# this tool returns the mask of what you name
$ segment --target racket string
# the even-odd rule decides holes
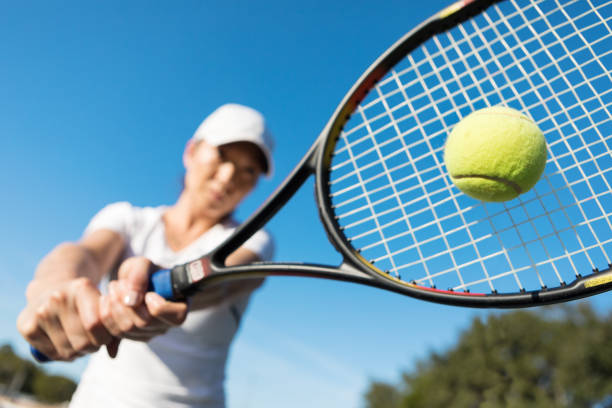
[[[600,134],[601,138],[589,143],[585,142],[583,147],[572,150],[568,149],[566,153],[562,154],[558,154],[552,159],[556,160],[565,158],[600,143],[604,136]],[[351,204],[365,195],[354,195],[349,199],[341,200],[336,203],[336,208]],[[332,198],[336,198],[356,188],[353,184],[332,194]],[[332,185],[345,180],[356,173],[356,168],[352,171],[341,176],[331,182]],[[412,164],[408,162],[402,162],[395,167],[389,169],[392,173]],[[558,144],[566,144],[566,139],[560,139],[549,143],[549,148],[553,148]],[[591,130],[599,131],[597,127],[600,123],[596,123],[583,128],[583,132]],[[367,179],[362,180],[365,184],[376,181],[376,179],[383,176],[379,174]],[[368,192],[372,195],[387,187],[383,185]],[[401,155],[404,152],[399,150],[390,155],[386,156],[386,159],[392,158],[397,155]],[[378,162],[372,162],[360,168],[362,170],[375,166]],[[331,170],[333,171],[351,162],[346,161],[337,165]],[[413,176],[407,176],[403,179],[397,180],[399,182],[405,181]],[[578,166],[579,161],[575,161],[569,168]],[[587,116],[586,112],[585,114],[576,118],[577,121]],[[350,215],[350,213],[340,214],[340,217]],[[408,148],[415,146],[416,142],[412,145],[409,145]],[[399,135],[397,139],[406,135]],[[597,159],[597,156],[593,156],[593,160]],[[400,194],[406,192],[401,190]],[[612,90],[606,93],[612,93]],[[596,109],[595,113],[599,112]]]
[[[568,110],[584,105],[593,100],[597,100],[601,101],[601,96],[605,96],[612,92],[612,90],[596,93],[593,96],[582,101],[577,101],[574,105],[568,106]],[[525,105],[526,110],[535,106],[546,105],[547,102],[557,100],[557,96],[553,92],[547,97],[542,96],[539,101],[531,105]],[[371,135],[366,135],[350,143],[337,150],[335,153],[339,154],[343,152],[347,149],[362,142],[367,139]],[[332,184],[340,182],[352,175],[358,170],[354,168],[354,172],[345,174],[337,179],[331,180]],[[381,143],[382,147],[402,138],[403,134],[398,134],[395,138],[391,138]],[[465,90],[460,90],[453,93],[449,91],[450,100],[452,100],[461,93],[465,96]],[[466,108],[471,108],[467,102],[464,104],[454,106],[459,111],[465,111]],[[334,171],[345,165],[349,162],[338,162],[330,169]],[[358,159],[372,152],[373,148],[361,152],[355,157]],[[393,123],[389,123],[385,127],[381,127],[378,131],[373,132],[373,134],[384,131],[393,126]],[[430,125],[438,120],[437,118],[431,118],[426,122],[422,122],[424,126]],[[560,72],[557,76],[551,78],[550,83],[562,78],[564,74]],[[423,113],[428,107],[424,107],[414,112],[415,115]],[[488,96],[495,94],[501,97],[499,90],[483,95]],[[594,80],[605,76],[609,77],[609,74],[603,73],[593,78]],[[370,121],[380,120],[384,113],[370,119]],[[509,99],[508,102],[521,99],[525,95],[519,95],[518,97]],[[418,126],[415,126],[407,130],[405,133],[418,130]],[[396,120],[400,122],[413,115],[407,115]],[[565,74],[570,74],[579,68],[575,68],[565,72]],[[529,88],[529,93],[534,89],[538,89],[535,84],[531,84],[533,88]],[[362,128],[358,126],[350,130],[353,132]],[[369,163],[364,167],[373,166],[375,163]],[[605,110],[606,106],[602,106],[597,110]],[[612,54],[612,50],[603,55],[605,56]],[[425,92],[421,94],[415,96],[417,97],[425,96]],[[440,88],[444,87],[445,83],[441,83]],[[362,126],[366,126],[367,122],[363,122]],[[554,66],[553,61],[548,66]],[[582,117],[586,117],[587,113],[585,112]],[[398,105],[394,110],[402,106]],[[581,118],[579,115],[576,120]],[[396,154],[400,154],[399,150]]]
[[[387,201],[390,197],[384,196],[382,198],[371,202],[371,205],[366,205],[358,207],[337,215],[340,220],[354,215],[371,207],[374,207]],[[392,212],[401,206],[388,208],[385,210],[372,212],[368,217],[360,217],[355,222],[345,224],[344,229],[355,227],[378,216],[385,215]],[[345,201],[339,202],[335,208],[340,208],[345,205],[352,203],[361,198],[365,197],[366,193],[360,195],[356,195]],[[403,190],[396,191],[396,195],[400,196],[417,190],[422,186],[416,185],[407,188]],[[387,184],[368,191],[370,195],[388,188]],[[569,166],[565,166],[565,170],[578,169],[580,164],[577,162]],[[580,179],[575,181],[565,181],[565,186],[571,186],[584,181]],[[592,157],[594,162],[599,158],[607,157],[610,155],[606,152]],[[403,201],[401,205],[405,207],[415,203],[419,199],[417,198],[411,201]],[[604,171],[600,169],[596,173],[592,173],[591,177],[604,175]],[[359,238],[363,235],[373,231],[368,231],[354,236],[353,239]],[[600,142],[598,141],[584,146],[583,150]],[[444,191],[445,187],[432,191],[433,194]],[[397,181],[404,182],[413,176],[408,176]],[[439,175],[437,179],[444,180],[444,175]],[[593,197],[598,197],[600,194],[593,192]],[[390,225],[388,224],[382,224],[382,229]],[[358,188],[360,186],[352,186],[350,189]],[[419,211],[426,211],[428,208],[424,208]],[[564,154],[558,157],[563,158]],[[603,179],[607,186],[607,181]],[[545,193],[544,196],[551,193]],[[566,155],[570,156],[571,152]],[[419,214],[418,210],[415,214]],[[431,179],[436,181],[436,178]],[[578,199],[577,202],[582,202]],[[599,201],[598,204],[601,208]]]
[[[557,39],[547,46],[559,45],[573,63],[574,69],[580,72],[583,78],[587,77],[584,73],[581,66],[575,59],[570,51],[566,46],[564,40],[566,40],[575,33],[580,33],[580,30],[573,30],[564,38],[560,37],[554,28],[546,18],[542,18],[538,21],[543,21],[549,28],[543,33],[539,33],[531,27],[526,26],[533,38],[535,38],[542,47],[543,52],[550,58],[551,64],[555,66],[558,72],[563,72],[563,71],[557,59],[552,56],[543,39],[543,35],[550,34]],[[526,58],[534,66],[539,66],[532,57],[532,55],[526,48],[521,40],[517,37],[516,30],[509,30],[509,35],[512,35],[517,45],[518,44]],[[507,37],[503,36],[499,31],[494,23],[486,13],[484,17],[501,40],[505,42],[509,49],[511,49],[510,45],[507,41]],[[560,76],[563,80],[566,89],[574,96],[576,101],[580,101],[576,91],[572,83],[565,78]],[[516,67],[519,69],[520,73],[526,80],[531,87],[536,87],[531,78],[520,63],[516,63]],[[530,252],[526,252],[534,266],[534,270],[537,274],[542,287],[546,287],[533,260]],[[553,268],[559,283],[563,285],[564,281],[560,275],[555,264],[551,262],[550,264]],[[542,78],[545,84],[553,95],[553,88],[552,83],[546,80],[545,76]],[[556,119],[546,104],[542,105],[554,122]],[[559,10],[566,15],[567,19],[566,25],[572,24],[572,19],[568,17],[561,7]],[[581,48],[573,51],[578,52],[585,48],[590,48],[588,42],[584,41],[585,45]],[[542,246],[547,259],[551,258],[547,251],[546,246]],[[589,261],[593,266],[595,263],[589,256],[588,252],[584,251]],[[520,14],[528,21],[522,9],[518,8],[518,14]],[[569,108],[565,108],[562,112],[566,114],[566,116],[572,116],[568,114]],[[578,206],[584,218],[587,219],[582,207]],[[579,234],[577,234],[578,239],[583,249],[584,247]],[[573,127],[577,134],[579,134],[573,123],[569,124]],[[501,18],[508,24],[509,24],[508,18]],[[582,106],[577,102],[576,105],[581,108]],[[584,178],[586,179],[586,175],[581,171]],[[559,25],[556,29],[559,29],[563,26]],[[586,225],[592,230],[590,224]],[[521,242],[524,242],[521,236]],[[542,16],[546,16],[545,12]],[[593,94],[597,97],[597,93]],[[573,150],[569,150],[570,154]],[[560,174],[564,176],[564,172]],[[586,86],[589,86],[588,81]],[[578,274],[575,269],[575,274]]]
[[[397,270],[398,269],[394,259],[390,259],[391,269],[396,276],[399,277]],[[369,195],[366,195],[366,200],[369,207],[370,211],[374,212],[372,205],[371,200]],[[356,160],[352,155],[352,150],[349,149],[348,151],[355,166],[357,166]],[[361,187],[366,187],[361,178],[361,174],[358,173],[357,176],[359,179]],[[377,231],[381,231],[380,225],[378,219],[373,219],[377,226]],[[382,243],[385,247],[385,251],[389,252],[389,249],[384,239],[382,239]],[[358,112],[363,116],[363,111]],[[380,157],[380,152],[378,152],[378,153]]]
[[[558,44],[563,50],[571,61],[572,61],[575,68],[581,74],[582,78],[588,78],[588,75],[586,75],[582,68],[582,65],[578,63],[574,57],[572,52],[568,49],[563,40],[571,37],[569,35],[563,39],[560,37],[547,20],[543,20],[547,23],[550,33],[558,39],[554,44]],[[581,33],[578,29],[573,22],[573,19],[569,17],[562,7],[558,10],[565,15],[567,20],[567,25],[572,25],[574,29],[571,33],[575,33],[583,39],[584,46],[574,51],[576,53],[588,48],[591,52],[590,54],[594,56],[595,54],[592,49],[588,42]],[[568,90],[572,95],[577,102],[574,106],[581,108],[584,107],[578,101],[582,100],[579,96],[574,83],[566,79],[564,84]],[[583,140],[579,130],[576,126],[576,121],[572,122],[569,122],[569,126],[573,128],[573,134],[582,139],[582,146],[587,144],[584,139]],[[593,88],[589,81],[586,81],[580,84],[584,84],[592,90],[593,98],[596,98],[601,105],[604,106],[603,102],[596,91]],[[552,58],[552,56],[546,47],[543,47],[544,51],[548,54],[551,59],[556,67],[558,71],[563,72],[562,68],[556,59]],[[583,116],[587,118],[591,123],[596,131],[598,131],[598,129],[594,124],[590,117],[585,110],[582,110]],[[580,172],[584,180],[588,180],[587,176],[581,168],[578,165],[577,168]],[[563,110],[567,117],[576,116],[569,113],[569,112],[572,107],[569,107]],[[567,151],[577,163],[581,162],[576,157],[571,149]],[[585,213],[581,205],[577,207],[582,214],[585,220],[589,218]],[[592,266],[596,264],[590,257],[588,251],[584,251],[585,254]],[[596,235],[590,222],[585,225],[590,229],[592,234]],[[602,253],[606,255],[607,262],[610,263],[609,258],[606,253],[606,252],[601,245]],[[576,233],[576,235],[582,246],[584,248],[580,234]],[[564,177],[566,183],[569,184],[564,172],[559,173]],[[595,193],[589,184],[589,189],[592,195],[595,196]],[[532,29],[532,34],[539,38],[537,33]],[[603,213],[603,208],[601,208],[601,204],[599,202],[595,201],[602,211]],[[588,14],[588,12],[575,18],[578,19]],[[556,116],[551,115],[551,119],[556,122]],[[612,226],[609,221],[607,219],[608,225],[612,230]],[[586,31],[595,25],[585,27]],[[595,164],[598,168],[599,173],[601,173],[601,170],[597,164]],[[552,114],[548,109],[545,104],[544,106],[548,111],[549,114]],[[610,191],[610,187],[606,180],[607,187]],[[574,195],[576,202],[580,201]],[[530,56],[530,55],[527,51],[525,55]],[[600,138],[604,139],[601,134],[599,134]],[[531,61],[534,65],[535,63],[532,58]],[[549,88],[552,89],[552,85],[549,84]],[[555,161],[555,156],[553,156],[552,160]],[[586,150],[586,151],[589,155],[591,153]],[[539,42],[543,45],[543,41]],[[559,124],[557,124],[557,128],[559,128]],[[561,283],[563,281],[560,277]],[[559,164],[556,165],[560,168]],[[517,42],[520,44],[520,41]],[[592,162],[596,163],[595,161]]]
[[[537,238],[530,240],[523,240],[519,243],[512,246],[504,244],[504,247],[509,251],[534,243],[539,242],[551,237],[556,236],[561,244],[563,244],[560,234],[567,231],[576,229],[571,223],[569,227],[563,228],[558,228],[547,234],[540,234]],[[378,262],[388,257],[398,255],[413,248],[413,246],[430,243],[436,239],[436,237],[432,237],[419,241],[411,246],[407,246],[397,251],[382,256],[373,260]],[[510,226],[500,229],[492,227],[494,234],[498,235],[518,228],[527,223],[532,223],[540,217],[535,218],[529,218],[523,222],[516,222]],[[460,249],[473,244],[477,244],[482,241],[489,238],[489,236],[483,236],[453,247],[454,250]],[[463,226],[455,229],[446,229],[445,233],[451,235],[462,230]],[[361,248],[363,252],[380,244],[376,242]],[[390,240],[400,238],[408,234],[408,231],[386,239]],[[472,221],[465,224],[468,228],[477,225],[479,221]],[[603,215],[602,216],[593,218],[592,221],[604,220],[607,218]],[[568,205],[560,208],[560,211],[573,207],[573,205]],[[600,245],[596,244],[591,247],[583,246],[590,249]],[[566,249],[567,254],[572,252]],[[421,260],[417,260],[413,262],[420,262]],[[572,221],[568,218],[568,223]],[[428,260],[428,258],[424,258],[423,260]],[[496,218],[491,216],[490,219]],[[581,252],[577,250],[575,253]],[[405,265],[410,267],[410,264]],[[550,259],[554,259],[552,256]],[[425,228],[425,226],[420,227]]]
[[[402,209],[403,220],[410,230],[409,217],[400,201],[396,186],[390,173],[387,172],[387,176],[398,200],[397,201]],[[389,77],[394,79],[400,90],[404,100],[408,100],[408,96],[405,94],[405,90],[401,85],[401,83],[394,70],[391,70]],[[380,91],[380,87],[376,89],[390,118],[394,115],[390,110],[385,98],[382,98]],[[424,264],[426,277],[425,278],[429,283],[431,285],[435,285],[433,281],[430,277],[431,272],[429,270],[427,264]],[[420,187],[424,187],[426,183],[425,183],[421,174],[417,172],[416,174],[416,178]],[[399,138],[402,144],[403,151],[407,154],[410,152],[407,147],[403,138]],[[398,134],[402,134],[395,121],[391,121],[394,125],[394,131]],[[430,196],[426,196],[429,208],[433,207]],[[429,140],[425,140],[430,150],[434,150]],[[462,276],[457,274],[459,280],[461,284],[464,284]],[[454,267],[456,271],[458,265],[452,259]],[[443,235],[442,237],[447,247],[448,247],[448,243]],[[440,225],[436,225],[439,231],[443,231]],[[384,162],[384,158],[379,153],[380,160]],[[441,167],[441,163],[436,163],[440,169]],[[417,121],[417,125],[423,125],[418,123],[418,118]]]
[[[391,69],[390,77],[393,78],[401,90],[404,100],[408,101],[409,98],[404,87],[402,87],[401,82],[395,71]],[[452,269],[457,272],[457,276],[460,287],[464,287],[465,283],[463,277],[459,272],[458,265],[454,257],[450,257],[450,261],[452,262]],[[436,171],[441,175],[444,173],[443,164],[437,155],[433,154]],[[445,231],[438,217],[435,217],[433,222],[437,231]],[[432,106],[438,117],[442,114],[430,95],[428,95]],[[418,175],[422,173],[417,172],[417,178],[419,179],[419,189],[425,189],[427,183]],[[414,110],[413,113],[418,128],[424,129],[425,125],[421,122],[418,115],[414,115]],[[436,150],[429,139],[425,138],[424,140],[428,149],[432,152]],[[445,247],[447,248],[451,247],[445,234],[440,234]],[[433,208],[433,204],[430,196],[425,194],[428,208]],[[442,178],[442,180],[446,189],[451,187],[447,178]],[[436,286],[430,276],[431,275],[428,270],[426,280],[430,282],[431,285]],[[419,77],[421,86],[425,89],[428,89],[422,78]],[[474,247],[479,258],[481,259],[478,248]],[[488,272],[484,268],[485,275],[488,279]],[[473,237],[471,236],[471,232],[467,231],[471,239],[473,242]],[[490,285],[491,290],[495,290],[492,284]],[[405,221],[408,222],[407,216]],[[408,155],[409,151],[406,152]]]
[[[378,216],[385,215],[392,212],[400,206],[387,209],[383,211],[376,211],[375,215],[373,214],[367,217],[362,217],[352,223],[347,224],[343,227],[346,229],[357,226]],[[382,203],[388,200],[388,197],[384,197],[372,202],[370,205],[359,207],[338,215],[338,219],[342,219],[354,215],[359,212]],[[362,197],[360,194],[346,201],[339,203],[337,207],[341,207]],[[421,186],[416,186],[395,192],[400,195],[413,191]],[[580,164],[576,163],[565,167],[566,170],[570,170],[574,168],[578,168]],[[573,182],[569,181],[565,181],[567,186],[571,186],[583,181],[581,179]],[[388,188],[386,185],[372,190],[370,193],[378,192]],[[597,156],[593,156],[593,161],[596,161],[596,159],[608,156],[608,153],[603,153]],[[599,171],[590,176],[600,176],[604,174],[603,170],[599,169]],[[403,202],[402,206],[408,206],[414,203],[414,201]],[[593,197],[597,197],[601,194],[593,193]],[[382,229],[390,224],[382,224]],[[353,239],[361,237],[361,235],[357,235],[353,237]],[[365,231],[362,235],[371,232],[372,231]],[[600,202],[598,204],[603,213]],[[404,181],[408,178],[398,180],[400,181]],[[420,211],[426,211],[425,207]],[[588,148],[587,144],[584,149]],[[443,192],[443,189],[438,190]],[[577,202],[581,202],[579,199]]]
[[[484,292],[505,292],[561,285],[590,266],[610,264],[612,225],[610,218],[612,175],[609,150],[610,102],[610,72],[605,63],[611,52],[596,53],[610,38],[609,17],[603,17],[604,4],[585,11],[578,1],[564,2],[563,7],[552,7],[549,2],[506,1],[471,20],[426,42],[382,78],[345,126],[334,152],[330,181],[335,215],[352,245],[381,268],[408,281],[457,290],[477,289]],[[529,112],[546,132],[550,152],[545,175],[533,191],[505,204],[483,204],[465,197],[451,184],[443,164],[442,154],[445,136],[459,119],[476,109],[501,103]],[[504,225],[495,225],[502,216],[508,219]],[[545,210],[532,212],[536,205]]]

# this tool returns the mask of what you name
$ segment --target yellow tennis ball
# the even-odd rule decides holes
[[[547,159],[546,142],[542,132],[532,119],[514,109],[499,106],[482,109],[471,113],[455,126],[447,139],[444,153],[446,166],[452,181],[465,194],[480,200],[498,202],[510,200],[531,189],[537,182],[543,173]]]

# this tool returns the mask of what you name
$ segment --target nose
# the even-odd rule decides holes
[[[217,179],[221,182],[227,185],[231,182],[234,176],[236,169],[234,163],[227,161],[220,164],[217,171]]]

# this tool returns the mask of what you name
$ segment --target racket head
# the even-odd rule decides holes
[[[371,275],[380,286],[428,300],[468,306],[524,306],[561,301],[610,289],[610,278],[599,276],[609,270],[612,257],[612,159],[610,155],[612,127],[611,33],[612,2],[506,0],[459,2],[434,16],[398,41],[363,74],[341,103],[323,133],[316,166],[316,190],[320,214],[331,241],[345,257],[345,262]],[[510,106],[531,116],[545,133],[549,155],[544,175],[532,190],[506,203],[483,203],[466,196],[454,186],[444,165],[443,150],[447,134],[457,122],[475,110],[494,105]]]

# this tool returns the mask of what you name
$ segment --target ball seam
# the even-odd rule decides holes
[[[522,194],[522,188],[516,183],[506,179],[499,177],[492,176],[486,175],[475,174],[473,175],[452,175],[452,178],[456,179],[469,178],[481,178],[489,180],[494,181],[500,182],[507,185],[515,190],[518,194]]]

